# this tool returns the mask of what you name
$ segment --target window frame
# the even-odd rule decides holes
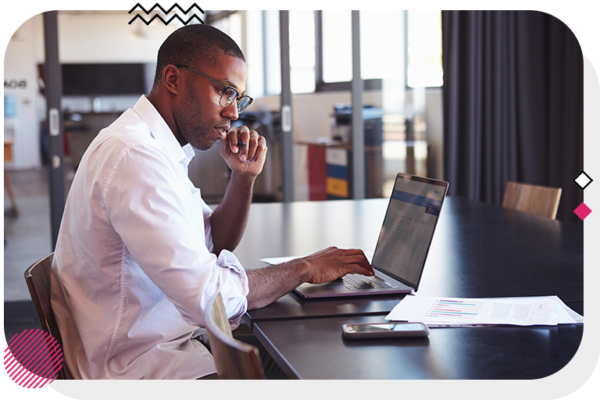
[[[323,31],[322,22],[322,10],[315,10],[315,77],[316,81],[314,93],[334,91],[351,91],[351,81],[335,82],[323,82],[323,40],[322,35]],[[405,90],[412,91],[414,88],[408,85],[408,14],[407,10],[403,10],[403,27],[404,33],[403,37],[404,65],[404,74]],[[382,90],[382,78],[375,79],[363,79],[364,90]],[[429,86],[425,87],[425,91],[432,90],[439,90],[444,87],[443,86]]]
[[[322,10],[314,10],[315,40],[315,87],[314,92],[298,93],[303,94],[340,91],[351,91],[351,81],[331,82],[325,82],[323,78],[323,27]],[[405,91],[411,91],[415,88],[408,86],[408,10],[402,10],[403,26],[403,31],[404,71]],[[209,14],[206,18],[206,23],[210,24],[235,14],[238,10],[224,10]],[[370,91],[382,91],[383,81],[380,77],[375,79],[363,79],[363,90]],[[266,96],[276,94],[268,92],[267,75],[267,70],[268,56],[266,50],[263,53],[264,76],[263,85],[264,85],[263,92]],[[263,22],[263,49],[266,49],[266,39],[265,10],[263,10],[262,18]],[[443,89],[443,84],[440,86],[425,86],[425,91]]]
[[[351,91],[351,81],[333,82],[323,82],[323,49],[322,26],[322,10],[315,10],[315,80],[315,93],[333,91]],[[363,79],[364,90],[382,90],[382,79]]]

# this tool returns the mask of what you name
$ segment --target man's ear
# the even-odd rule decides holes
[[[169,91],[174,94],[179,94],[181,90],[181,83],[182,77],[181,70],[174,65],[170,64],[163,69],[162,76],[162,82]]]

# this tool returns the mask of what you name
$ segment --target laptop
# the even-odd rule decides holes
[[[376,276],[370,277],[357,274],[351,274],[332,282],[321,284],[304,283],[296,288],[295,292],[305,298],[318,298],[383,294],[411,293],[417,291],[440,213],[448,188],[448,182],[400,173],[397,176],[371,263]]]

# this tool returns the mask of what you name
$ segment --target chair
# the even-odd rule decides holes
[[[26,270],[24,276],[32,299],[36,309],[39,320],[43,330],[51,335],[59,344],[63,348],[62,338],[55,319],[51,306],[51,292],[50,288],[51,276],[51,266],[53,258],[53,252],[50,255],[36,262]],[[63,359],[62,366],[57,375],[56,379],[73,379],[71,374]]]
[[[512,182],[508,181],[502,204],[503,208],[511,209],[536,215],[555,219],[562,192],[562,188],[555,188]]]
[[[264,379],[265,377],[258,350],[255,346],[250,345],[234,339],[231,330],[224,306],[221,294],[217,293],[210,300],[208,304],[206,316],[206,329],[208,333],[210,347],[216,363],[218,379]]]

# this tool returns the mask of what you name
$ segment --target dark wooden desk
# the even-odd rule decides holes
[[[583,229],[579,226],[474,202],[461,198],[448,197],[445,202],[417,295],[427,296],[478,297],[503,297],[557,295],[577,312],[583,313]],[[262,267],[259,258],[309,254],[329,245],[348,248],[374,249],[388,202],[385,198],[375,200],[312,202],[284,204],[253,204],[246,234],[236,253],[246,268]],[[262,309],[249,311],[244,319],[251,327],[253,322],[264,320],[349,315],[387,314],[404,296],[380,296],[374,297],[305,300],[291,292],[275,303]]]
[[[340,317],[261,321],[255,323],[254,331],[261,342],[289,377],[301,379],[536,379],[548,376],[558,371],[569,363],[579,347],[583,331],[583,325],[566,325],[555,327],[517,327],[511,326],[472,328],[448,328],[432,329],[428,338],[394,339],[348,340],[342,336],[341,327],[344,323],[384,322],[384,316]]]
[[[435,329],[427,340],[395,341],[348,341],[341,336],[341,324],[349,322],[381,321],[403,296],[397,296],[304,300],[292,293],[265,308],[247,312],[245,319],[268,350],[292,378],[450,378],[470,379],[489,378],[541,378],[560,370],[574,355],[582,338],[583,326],[537,327],[503,327]],[[497,297],[557,295],[576,311],[583,314],[583,227],[457,198],[447,198],[441,215],[417,296]],[[374,249],[388,200],[361,200],[282,204],[253,205],[245,238],[236,252],[245,267],[260,266],[259,258],[308,254],[329,245]],[[371,368],[358,367],[363,363]]]

